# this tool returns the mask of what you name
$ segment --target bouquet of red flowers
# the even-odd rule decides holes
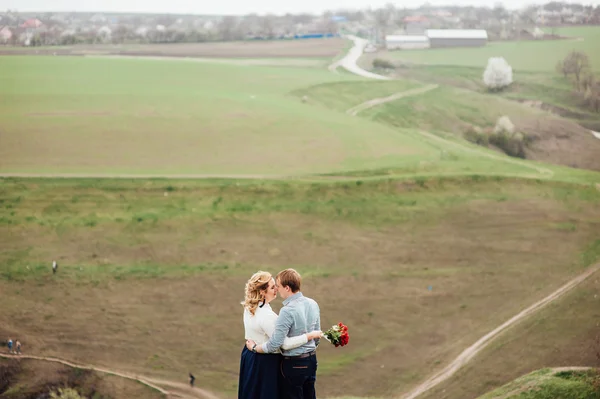
[[[331,343],[335,345],[335,347],[348,345],[349,339],[348,327],[341,322],[333,326],[329,329],[323,333],[324,338]]]

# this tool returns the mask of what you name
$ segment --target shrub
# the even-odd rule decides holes
[[[476,128],[471,126],[462,134],[466,140],[479,145],[487,147],[489,143],[489,138],[487,134]]]
[[[502,89],[513,83],[513,73],[512,68],[503,57],[493,57],[488,60],[488,63],[483,75],[483,80],[485,85],[490,91],[497,91]]]
[[[513,134],[515,130],[515,126],[514,125],[511,121],[508,116],[503,116],[498,119],[494,128],[494,133],[502,133]]]
[[[86,399],[78,393],[75,389],[69,388],[59,388],[58,391],[53,391],[50,395],[50,399]]]
[[[525,135],[521,133],[512,134],[505,132],[500,132],[498,133],[493,133],[489,138],[489,142],[504,151],[507,155],[511,156],[526,159],[525,149],[529,141]]]
[[[391,62],[387,60],[378,58],[377,58],[373,61],[373,65],[375,68],[386,69],[395,69],[395,65]]]

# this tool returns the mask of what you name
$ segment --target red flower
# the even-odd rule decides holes
[[[323,335],[329,342],[335,345],[335,347],[344,346],[349,343],[349,338],[348,327],[341,322],[336,325],[332,326],[329,330],[325,331]]]

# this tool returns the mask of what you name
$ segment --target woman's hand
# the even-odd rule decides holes
[[[322,331],[318,330],[308,333],[307,334],[307,338],[310,342],[310,340],[318,339],[322,337]]]
[[[246,341],[246,346],[248,350],[252,351],[253,347],[254,347],[255,343],[254,341],[249,339],[249,340]]]

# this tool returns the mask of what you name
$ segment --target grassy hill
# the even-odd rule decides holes
[[[321,302],[323,325],[343,321],[352,328],[353,344],[341,350],[324,346],[319,353],[319,388],[322,395],[386,396],[405,391],[458,354],[462,349],[518,311],[557,288],[596,258],[600,192],[591,186],[480,176],[462,178],[437,178],[412,180],[353,181],[333,183],[204,181],[200,180],[102,180],[4,179],[0,187],[1,208],[0,281],[4,304],[0,309],[0,336],[18,333],[30,353],[50,355],[146,375],[179,380],[189,369],[200,374],[198,385],[232,397],[235,392],[242,338],[239,303],[247,277],[260,268],[274,272],[287,267],[295,267],[305,276],[304,292]],[[50,273],[50,261],[56,257],[61,266],[56,277]]]
[[[529,374],[514,381],[494,391],[479,398],[480,399],[518,398],[523,399],[541,399],[554,398],[577,399],[581,398],[590,399],[595,399],[600,398],[600,375],[597,370],[582,371],[570,370],[559,371],[548,369],[544,369]]]

